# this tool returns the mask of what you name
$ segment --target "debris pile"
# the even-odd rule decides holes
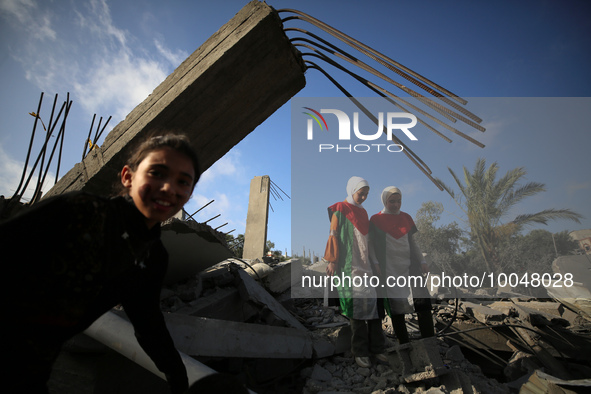
[[[378,394],[403,392],[454,393],[466,392],[479,393],[542,392],[554,389],[558,392],[578,392],[591,386],[591,319],[583,310],[574,310],[567,306],[576,304],[551,298],[533,299],[508,292],[503,296],[490,297],[491,290],[462,299],[443,296],[434,301],[433,314],[438,335],[433,338],[420,338],[417,323],[413,315],[406,315],[411,343],[398,345],[388,316],[382,322],[387,341],[388,363],[372,359],[372,367],[358,367],[350,351],[349,321],[321,297],[292,298],[292,268],[297,273],[315,269],[322,272],[318,267],[303,267],[298,259],[284,262],[228,259],[182,281],[168,286],[162,292],[161,303],[169,329],[179,350],[214,370],[235,375],[255,393],[330,393],[337,392]],[[62,355],[56,369],[67,370],[67,376],[56,374],[53,383],[62,393],[75,392],[64,390],[64,384],[82,379],[99,393],[123,386],[122,376],[136,377],[140,374],[133,362],[114,361],[113,351],[108,357],[111,365],[117,366],[118,383],[105,384],[102,380],[108,374],[88,367],[97,355],[108,353],[96,343],[83,345],[78,337]],[[146,372],[143,381],[155,380],[151,387],[142,387],[144,393],[159,392],[159,378]],[[125,311],[115,311],[122,317]],[[86,369],[76,372],[83,365]]]
[[[298,376],[304,393],[339,392],[374,393],[427,391],[436,392],[509,392],[517,390],[531,379],[544,382],[538,371],[570,383],[591,375],[591,368],[587,367],[591,353],[580,349],[591,350],[591,321],[582,313],[572,310],[552,299],[533,299],[506,291],[492,299],[489,294],[495,294],[497,289],[484,290],[481,297],[463,292],[470,300],[443,298],[434,304],[434,316],[440,336],[420,340],[416,323],[409,314],[407,323],[414,338],[410,344],[398,346],[389,318],[384,319],[383,326],[388,342],[389,364],[374,362],[371,368],[363,368],[356,365],[350,351],[350,331],[347,319],[338,313],[338,308],[326,306],[322,298],[290,298],[290,270],[295,263],[297,274],[303,269],[323,272],[322,267],[302,267],[299,261],[294,260],[283,263],[267,263],[256,260],[247,263],[237,260],[229,260],[201,274],[199,278],[178,286],[171,297],[162,301],[172,305],[170,312],[245,322],[249,325],[242,328],[242,335],[254,329],[252,324],[285,327],[281,333],[279,351],[274,344],[270,346],[252,345],[260,351],[254,356],[262,358],[288,358],[299,357],[303,360]],[[239,313],[223,303],[222,299],[231,299]],[[291,343],[299,349],[298,353],[288,352]],[[232,355],[240,357],[244,354],[232,349]],[[265,342],[274,343],[270,335]],[[197,346],[196,352],[207,352]],[[219,350],[208,355],[221,355]],[[186,294],[181,301],[179,294]]]

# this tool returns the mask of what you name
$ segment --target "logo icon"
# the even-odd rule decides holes
[[[323,129],[322,123],[325,127],[328,132],[328,126],[325,119],[324,118],[319,112],[313,109],[308,107],[304,107],[304,109],[306,109],[314,113],[312,114],[308,112],[302,112],[307,115],[308,115],[314,119],[318,124],[320,127],[322,131]],[[312,127],[312,119],[308,119],[308,138],[309,140],[313,138]],[[323,120],[321,124],[320,120]]]

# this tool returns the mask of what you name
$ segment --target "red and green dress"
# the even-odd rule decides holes
[[[409,271],[411,264],[411,242],[410,237],[418,231],[411,216],[404,212],[396,214],[381,212],[371,217],[370,224],[371,258],[378,263],[382,274],[380,283],[385,285],[381,288],[386,311],[390,316],[397,314],[412,313],[413,309],[411,305],[411,289],[408,285],[401,287],[386,285],[386,278],[396,278],[400,276],[409,277]]]
[[[375,289],[370,286],[355,286],[368,283],[373,273],[369,259],[368,239],[369,233],[369,222],[367,212],[362,207],[343,201],[328,207],[329,217],[331,221],[330,232],[324,259],[337,265],[335,275],[339,277],[340,286],[337,287],[342,313],[349,318],[361,320],[369,320],[378,318]],[[337,283],[336,279],[333,283]]]

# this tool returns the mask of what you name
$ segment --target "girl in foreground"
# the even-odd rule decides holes
[[[166,377],[173,394],[184,392],[188,387],[186,370],[164,322],[159,303],[160,292],[168,261],[168,255],[160,239],[160,223],[176,214],[189,199],[200,174],[197,157],[186,138],[174,135],[151,137],[138,147],[120,173],[122,192],[119,197],[105,198],[81,192],[69,193],[44,200],[0,225],[1,250],[5,256],[17,256],[4,266],[6,283],[2,287],[1,350],[4,357],[9,361],[1,374],[11,393],[47,393],[46,382],[63,343],[88,327],[103,314],[120,303],[134,327],[138,342]]]
[[[324,260],[328,261],[327,275],[347,276],[351,281],[342,280],[338,290],[341,312],[350,319],[352,335],[351,350],[358,365],[364,367],[371,367],[370,356],[375,356],[378,360],[387,361],[387,357],[384,353],[385,341],[379,316],[375,288],[369,287],[349,286],[349,283],[355,283],[354,277],[372,276],[373,272],[369,262],[368,247],[369,222],[367,212],[361,205],[366,199],[369,192],[369,185],[362,177],[351,177],[347,184],[347,197],[345,201],[334,204],[328,208],[330,221],[330,233],[325,253]]]
[[[406,277],[418,275],[428,272],[427,265],[420,250],[413,237],[417,230],[414,222],[411,216],[404,212],[400,211],[402,198],[400,190],[392,185],[383,190],[381,197],[384,208],[381,212],[372,216],[370,220],[370,253],[373,264],[379,264],[379,270],[382,274],[381,283],[385,283],[386,277]],[[396,336],[401,344],[409,342],[409,338],[405,321],[405,313],[412,313],[413,309],[409,301],[411,294],[411,286],[403,287],[386,286],[384,304],[387,312],[391,318]],[[420,332],[423,337],[434,336],[434,328],[431,313],[431,304],[429,296],[421,286],[412,289],[414,308],[417,313]]]

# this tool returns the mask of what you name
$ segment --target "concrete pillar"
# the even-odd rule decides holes
[[[270,190],[270,177],[266,176],[257,176],[252,179],[250,187],[250,192],[243,251],[243,259],[249,259],[262,258],[264,255],[264,250],[266,242],[267,230],[268,211]]]
[[[204,171],[208,168],[305,86],[305,66],[300,54],[290,42],[283,30],[281,19],[276,11],[262,1],[255,0],[250,2],[196,50],[141,103],[113,128],[99,148],[92,150],[83,161],[77,164],[46,193],[46,197],[70,191],[81,190],[99,194],[109,194],[128,154],[127,149],[153,133],[171,131],[187,134],[200,158],[200,167]]]

